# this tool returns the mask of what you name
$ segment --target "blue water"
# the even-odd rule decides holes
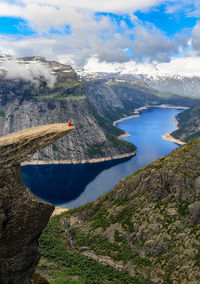
[[[161,136],[166,133],[174,130],[175,124],[172,118],[181,111],[180,110],[172,109],[151,108],[141,112],[139,117],[126,120],[117,124],[117,126],[132,135],[124,140],[134,143],[138,147],[138,152],[136,156],[131,158],[94,164],[72,165],[49,165],[27,166],[22,167],[22,176],[25,182],[31,189],[33,193],[39,197],[56,205],[61,205],[67,208],[73,208],[95,200],[100,196],[113,188],[119,180],[131,174],[135,171],[145,166],[156,159],[169,153],[178,146],[178,144],[163,140]]]

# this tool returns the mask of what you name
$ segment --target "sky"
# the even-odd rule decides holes
[[[56,60],[65,64],[70,64],[77,68],[84,68],[90,71],[114,72],[123,70],[123,72],[148,72],[200,74],[200,0],[194,0],[100,0],[6,0],[0,0],[0,53],[9,54],[17,57],[34,55],[43,56],[49,60]]]

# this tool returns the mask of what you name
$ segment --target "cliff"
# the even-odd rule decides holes
[[[176,119],[178,123],[178,129],[171,133],[171,136],[184,142],[187,142],[192,139],[200,136],[200,105],[197,105],[183,112],[179,113],[176,117]]]
[[[199,262],[200,258],[199,249],[200,223],[200,180],[199,176],[200,168],[200,137],[175,150],[167,156],[163,157],[119,182],[113,190],[96,201],[79,208],[65,212],[51,221],[41,237],[40,242],[43,257],[46,262],[46,275],[48,275],[51,266],[47,264],[52,261],[55,245],[53,241],[49,245],[48,240],[50,232],[56,232],[56,240],[61,242],[66,251],[62,256],[63,261],[62,270],[64,271],[66,263],[65,259],[69,258],[70,253],[79,253],[80,257],[85,257],[85,270],[89,265],[91,259],[108,266],[120,273],[121,283],[195,283],[199,283]],[[87,276],[85,271],[79,267],[79,278],[84,282],[85,276],[90,283],[95,283],[94,278],[99,283],[106,283],[109,278],[103,279],[93,276]],[[142,282],[136,282],[136,278],[140,278]]]
[[[0,257],[0,283],[5,284],[30,284],[31,278],[40,257],[37,241],[48,221],[54,208],[53,206],[35,197],[26,186],[21,178],[20,163],[25,160],[36,151],[47,146],[56,140],[72,131],[75,127],[68,127],[67,124],[51,124],[24,130],[0,138],[0,214],[0,248],[1,252]]]

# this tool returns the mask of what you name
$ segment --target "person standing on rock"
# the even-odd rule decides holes
[[[69,119],[68,121],[68,126],[72,126],[72,125]]]

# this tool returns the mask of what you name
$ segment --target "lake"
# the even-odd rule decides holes
[[[135,144],[139,150],[135,157],[93,164],[63,165],[30,165],[22,167],[22,176],[25,182],[31,189],[34,194],[42,199],[50,202],[57,206],[58,205],[68,208],[73,208],[95,200],[99,197],[112,189],[120,179],[129,175],[135,171],[147,165],[156,159],[169,153],[179,145],[175,143],[164,140],[161,136],[166,133],[173,131],[175,127],[174,116],[183,110],[164,108],[150,108],[141,112],[139,117],[128,119],[118,123],[117,126],[132,135],[124,139]]]

